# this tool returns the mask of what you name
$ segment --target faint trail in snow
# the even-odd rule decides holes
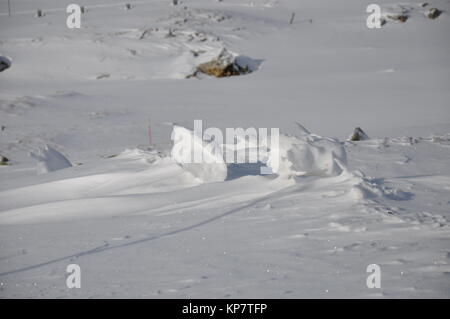
[[[171,236],[195,229],[236,213],[244,209],[249,208],[268,199],[275,195],[283,193],[283,192],[287,193],[296,192],[297,187],[292,191],[290,186],[288,189],[284,189],[277,191],[256,199],[247,204],[240,206],[216,216],[207,219],[192,225],[184,227],[158,235],[149,236],[144,238],[121,244],[111,246],[110,244],[105,241],[105,244],[92,249],[54,259],[41,263],[13,270],[0,273],[0,277],[19,273],[43,267],[66,260],[69,260],[73,258],[77,258],[119,248],[122,248],[155,240]]]

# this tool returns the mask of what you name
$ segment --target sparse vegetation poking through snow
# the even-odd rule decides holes
[[[290,22],[291,26],[294,22],[295,16],[296,15],[294,11],[291,16]]]

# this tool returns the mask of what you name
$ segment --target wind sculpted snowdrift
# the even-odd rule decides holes
[[[219,209],[236,205],[246,205],[262,198],[268,199],[271,195],[297,188],[313,189],[317,187],[336,188],[342,189],[340,194],[352,202],[359,202],[374,196],[383,196],[383,189],[373,184],[360,172],[350,172],[346,166],[347,156],[343,144],[339,141],[304,132],[298,136],[280,135],[280,144],[271,147],[266,165],[273,168],[274,175],[244,175],[234,180],[227,180],[228,170],[232,169],[224,160],[222,149],[232,147],[198,137],[189,129],[176,125],[173,129],[172,137],[174,142],[170,155],[154,150],[128,150],[116,157],[76,167],[61,169],[57,172],[36,176],[34,185],[12,189],[0,193],[0,224],[8,224],[98,217],[149,214],[165,211],[180,212],[192,209]],[[195,148],[202,151],[204,163],[190,163]],[[275,153],[280,156],[278,168],[273,166]],[[325,182],[318,182],[322,178]]]
[[[225,162],[225,152],[238,150],[247,155],[247,161],[253,152],[254,164],[259,160],[272,169],[273,173],[281,177],[304,176],[332,176],[339,175],[342,171],[342,166],[346,166],[346,152],[341,142],[336,139],[325,138],[305,131],[299,136],[281,134],[277,139],[271,141],[271,137],[260,139],[260,144],[256,143],[258,136],[245,135],[240,131],[235,131],[237,142],[233,144],[220,143],[214,140],[204,140],[202,136],[197,136],[193,131],[177,125],[173,128],[172,138],[174,145],[171,152],[172,158],[186,169],[205,182],[218,181],[225,181],[227,174],[227,166]]]

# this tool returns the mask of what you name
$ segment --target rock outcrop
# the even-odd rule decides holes
[[[436,8],[431,8],[426,12],[426,16],[430,19],[435,19],[439,17],[442,13],[442,11]]]
[[[359,141],[366,140],[370,139],[366,133],[359,127],[356,127],[354,130],[353,134],[350,136],[349,140],[352,141]]]
[[[199,73],[207,74],[207,75],[216,77],[218,78],[234,76],[246,74],[251,72],[248,66],[243,66],[236,62],[236,57],[228,51],[228,50],[224,48],[217,57],[210,61],[205,63],[200,64],[197,69],[193,76],[197,75]]]
[[[0,72],[1,72],[7,69],[11,66],[11,62],[8,58],[1,56],[0,57]]]
[[[9,159],[1,155],[0,156],[0,165],[8,165],[9,163]]]

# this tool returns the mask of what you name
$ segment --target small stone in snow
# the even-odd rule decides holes
[[[430,19],[435,19],[439,17],[441,15],[442,11],[436,8],[431,8],[427,11],[426,16]]]
[[[9,161],[9,159],[1,155],[0,156],[0,165],[8,165]]]
[[[368,136],[360,127],[356,127],[354,130],[354,131],[350,138],[350,141],[359,141],[371,139]]]

